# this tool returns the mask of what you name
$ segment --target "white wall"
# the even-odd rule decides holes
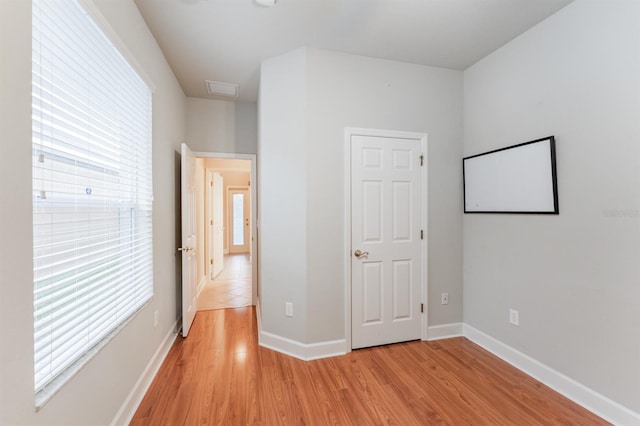
[[[306,50],[299,49],[284,55],[264,61],[261,66],[261,77],[259,97],[260,110],[258,160],[258,237],[260,298],[262,326],[264,331],[301,342],[306,339],[307,245],[307,180],[306,173],[307,157],[306,136],[307,132],[306,99]],[[284,317],[285,301],[294,304],[294,317]]]
[[[556,135],[560,216],[510,215],[464,215],[464,318],[465,322],[636,412],[640,410],[640,4],[636,0],[576,1],[464,72],[464,155],[470,155],[550,135]],[[508,308],[520,310],[520,328],[508,325]]]
[[[186,127],[187,143],[193,151],[225,153],[236,153],[255,154],[257,150],[257,111],[255,103],[247,102],[235,102],[222,100],[194,98],[187,97],[187,116]]]
[[[344,249],[345,126],[422,132],[428,134],[429,215],[429,325],[462,321],[462,233],[461,224],[462,72],[310,49],[302,49],[264,62],[262,67],[260,104],[260,178],[262,249],[261,268],[273,272],[262,276],[263,330],[304,343],[312,343],[344,339],[345,269],[348,260]],[[306,321],[303,337],[292,334],[284,325],[284,302],[293,295],[304,303],[293,310]],[[438,303],[441,290],[450,292],[450,304],[444,307]],[[293,275],[291,267],[305,268],[304,275]],[[295,247],[282,239],[296,238]],[[279,203],[286,200],[290,204],[285,208]]]
[[[13,425],[39,424],[54,425],[103,425],[111,422],[152,356],[176,321],[176,232],[176,152],[185,132],[185,98],[181,89],[133,2],[128,0],[115,1],[96,0],[98,7],[157,87],[153,98],[154,237],[154,299],[122,331],[37,413],[34,409],[33,374],[33,333],[31,191],[31,3],[23,0],[1,0],[0,5],[0,140],[0,196],[1,202],[0,233],[7,244],[2,244],[0,259],[0,326],[3,331],[0,354],[0,424]],[[159,310],[159,326],[153,328],[153,311]]]

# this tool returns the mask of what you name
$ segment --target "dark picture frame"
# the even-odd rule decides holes
[[[542,138],[463,158],[463,199],[464,213],[540,214],[559,214],[557,180],[555,136]]]

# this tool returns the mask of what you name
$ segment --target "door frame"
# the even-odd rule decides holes
[[[215,174],[221,174],[215,168],[205,168],[205,173],[206,181],[205,185],[206,215],[206,225],[205,238],[207,247],[206,250],[205,263],[207,280],[211,280],[215,278],[214,272],[215,268],[215,259],[213,266],[210,262],[210,260],[215,258],[215,254],[212,246],[213,232],[214,232],[211,228],[211,223],[214,219],[215,214],[212,208],[212,204],[213,192],[212,187],[208,182],[213,182]],[[224,259],[224,242],[221,249],[223,251],[222,255]],[[224,197],[224,185],[223,183],[222,193],[222,197]],[[224,233],[224,223],[222,232]],[[223,218],[224,216],[224,208],[223,211]]]
[[[227,190],[225,195],[226,199],[227,211],[225,212],[227,221],[226,222],[227,233],[228,249],[229,254],[234,254],[231,250],[233,243],[232,244],[233,234],[233,201],[231,200],[231,196],[232,192],[247,191],[247,192],[251,198],[250,190],[250,186],[228,186]],[[250,251],[251,242],[250,238],[254,235],[251,232],[251,228],[250,226],[248,238],[248,247]],[[250,217],[252,212],[250,207],[249,212]],[[249,205],[251,201],[249,198]],[[251,222],[251,216],[250,219]]]
[[[424,231],[425,238],[421,241],[422,251],[421,298],[424,305],[421,324],[421,340],[427,340],[428,318],[428,245],[429,238],[428,221],[428,138],[427,133],[408,132],[404,131],[358,128],[351,128],[347,127],[344,134],[344,191],[345,195],[344,202],[344,221],[345,225],[344,244],[345,274],[344,278],[345,286],[344,292],[345,302],[345,353],[352,352],[352,274],[351,259],[352,253],[351,228],[351,136],[386,137],[390,138],[419,140],[424,161],[424,168],[421,174],[422,195],[421,200],[421,227]]]
[[[250,224],[252,241],[250,241],[250,254],[251,264],[252,286],[252,305],[256,306],[258,298],[258,264],[259,258],[257,237],[258,238],[257,226],[258,222],[257,213],[257,181],[256,164],[257,154],[226,153],[193,151],[194,157],[201,158],[226,159],[235,159],[250,160],[251,168],[250,174],[251,178],[249,189],[250,195],[250,207],[251,211]]]

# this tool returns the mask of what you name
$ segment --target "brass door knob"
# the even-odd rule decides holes
[[[369,252],[365,251],[364,252],[358,249],[357,248],[354,252],[354,254],[356,258],[367,257],[369,254]]]

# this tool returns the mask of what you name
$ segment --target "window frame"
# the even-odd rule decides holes
[[[36,377],[34,373],[34,386],[36,410],[40,408],[94,356],[112,340],[142,310],[153,300],[154,288],[153,277],[153,164],[151,151],[153,142],[152,132],[153,128],[153,94],[156,88],[151,81],[102,15],[91,0],[75,0],[89,20],[107,42],[128,65],[131,70],[146,87],[148,95],[148,113],[146,126],[148,130],[148,181],[145,189],[151,194],[146,212],[149,216],[147,225],[149,232],[148,270],[150,275],[148,287],[149,295],[145,293],[144,300],[126,315],[118,320],[116,325],[110,328],[109,332],[94,343],[59,373],[37,388]],[[131,213],[136,207],[137,202],[133,199],[126,203],[122,203],[118,206],[117,213],[119,220],[123,220],[124,226],[136,226],[131,218]],[[36,276],[34,271],[34,345],[36,344],[35,289]],[[35,97],[32,103],[33,116],[32,121],[35,125]],[[36,195],[34,192],[34,209],[32,216],[35,223],[35,199]],[[101,203],[94,199],[89,202],[85,202],[85,206],[92,203]],[[41,205],[49,204],[48,200],[40,200]],[[31,4],[32,9],[39,0],[33,0]],[[35,136],[31,146],[36,147],[36,140]],[[34,85],[35,77],[32,75],[32,91]],[[34,369],[36,361],[34,352]],[[32,33],[33,28],[36,24],[32,22]],[[31,166],[34,174],[35,166]],[[124,220],[129,215],[129,221]],[[36,71],[32,69],[34,76]]]

